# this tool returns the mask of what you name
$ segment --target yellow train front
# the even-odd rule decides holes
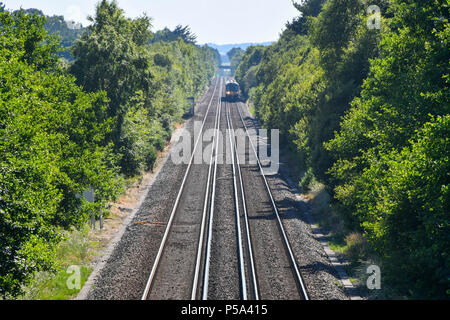
[[[240,87],[238,83],[234,81],[230,81],[226,83],[226,91],[225,95],[224,100],[230,102],[236,102],[240,100]]]

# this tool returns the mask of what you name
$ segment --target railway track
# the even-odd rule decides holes
[[[236,130],[233,124],[232,110],[241,126],[236,128],[244,130],[249,143],[246,153],[239,155],[236,145],[234,151],[236,155],[239,178],[239,182],[241,190],[241,199],[245,209],[242,216],[245,222],[245,233],[247,238],[249,262],[252,276],[252,281],[251,286],[254,290],[254,299],[259,299],[260,295],[264,299],[274,299],[278,298],[287,299],[296,299],[309,300],[309,296],[302,277],[276,203],[269,184],[266,178],[263,167],[258,155],[254,141],[256,137],[251,137],[250,133],[240,109],[241,103],[233,103],[227,108],[230,125],[230,130]],[[278,243],[278,248],[284,248],[284,252],[277,251],[277,259],[284,262],[283,270],[279,275],[292,284],[289,279],[294,280],[298,290],[292,289],[285,291],[286,296],[282,297],[274,294],[273,290],[275,287],[270,284],[271,281],[278,282],[273,276],[277,274],[275,268],[279,268],[279,266],[272,267],[268,263],[267,248],[263,243],[253,240],[259,236],[251,233],[257,231],[258,227],[255,222],[259,220],[265,221],[266,227],[271,226],[270,231],[274,231],[272,226],[277,225],[278,233],[270,233],[275,240],[275,244]],[[246,195],[253,189],[258,187],[257,182],[248,177],[257,172],[259,175],[259,180],[264,186],[264,192],[259,194],[262,198],[260,202],[269,203],[271,211],[267,211],[262,215],[254,210],[253,214],[247,211],[246,202],[254,204]],[[253,156],[257,163],[256,165],[249,164],[241,167],[239,159],[245,157],[250,158],[249,153]],[[255,263],[254,252],[253,246],[258,247],[260,252],[257,258],[258,263]],[[258,264],[261,271],[259,277],[257,275]],[[263,273],[270,279],[263,279]],[[264,282],[269,282],[269,286],[264,286]],[[261,288],[258,288],[258,283],[260,283]],[[267,269],[265,273],[262,270]],[[261,187],[257,190],[261,191]]]
[[[199,183],[197,179],[202,177],[202,170],[203,165],[194,165],[194,161],[197,149],[203,136],[201,134],[210,123],[211,119],[215,119],[215,127],[217,124],[217,116],[220,111],[222,88],[222,79],[216,81],[215,87],[210,100],[200,131],[201,132],[195,140],[194,148],[182,182],[174,204],[157,254],[149,277],[142,295],[142,300],[157,299],[174,299],[174,296],[165,296],[171,293],[164,289],[167,281],[173,281],[176,293],[175,298],[184,299],[188,298],[186,295],[191,286],[186,276],[181,274],[177,273],[177,269],[178,263],[186,263],[186,261],[173,261],[171,257],[176,249],[181,246],[179,253],[182,257],[186,251],[190,251],[184,248],[185,242],[190,242],[192,237],[183,238],[180,234],[191,235],[196,233],[195,227],[199,224],[195,215],[189,214],[196,211],[195,205],[190,211],[185,208],[192,206],[194,202],[201,202],[196,199],[192,200],[188,192],[185,192],[186,185]],[[183,223],[188,230],[179,230],[178,238],[173,230],[174,221],[178,228],[183,228]],[[209,176],[212,164],[210,162],[207,183],[207,191],[209,187]],[[216,104],[215,111],[211,110],[212,104]],[[205,197],[203,201],[208,203],[208,197]],[[185,205],[184,209],[180,203]],[[174,239],[170,239],[171,235]]]
[[[236,225],[240,247],[243,247],[242,234],[245,234],[248,261],[247,263],[249,270],[248,272],[250,276],[247,283],[245,276],[241,276],[241,281],[242,299],[247,300],[248,298],[247,287],[251,288],[253,292],[253,298],[256,300],[260,300],[254,257],[249,225],[246,199],[240,163],[240,159],[236,141],[235,140],[235,133],[230,113],[230,106],[227,102],[225,105],[227,120],[228,134],[230,141],[230,151],[232,155],[233,178],[236,209]],[[240,212],[239,202],[241,202],[242,214]],[[240,221],[243,217],[244,222],[242,227]]]
[[[174,204],[156,257],[142,296],[142,300],[155,299],[240,299],[244,300],[275,299],[309,299],[307,292],[288,239],[280,215],[244,118],[241,112],[239,103],[221,103],[224,81],[221,77],[216,82],[200,131],[213,128],[214,132],[208,164],[194,164],[194,159],[202,134],[196,137],[192,154]],[[234,133],[238,128],[245,132],[249,144],[243,153],[238,148]],[[251,155],[255,156],[257,164],[241,164]],[[227,152],[232,164],[222,163],[220,158]],[[193,184],[203,186],[194,195],[190,190]]]

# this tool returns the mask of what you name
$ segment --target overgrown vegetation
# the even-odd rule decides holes
[[[74,59],[70,53],[70,49],[74,43],[78,38],[85,30],[81,24],[77,24],[72,21],[66,21],[63,16],[46,16],[42,11],[37,9],[32,8],[21,10],[25,13],[29,15],[37,15],[45,18],[44,28],[48,33],[57,37],[60,43],[60,50],[57,54],[67,60],[71,61]]]
[[[126,18],[116,2],[103,0],[98,5],[92,23],[75,43],[72,52],[75,59],[67,68],[60,63],[58,53],[61,47],[56,37],[47,33],[44,28],[46,20],[41,14],[22,11],[8,12],[0,5],[0,288],[0,296],[11,297],[20,295],[24,286],[37,272],[51,272],[57,269],[55,262],[61,241],[65,239],[65,231],[83,228],[89,216],[96,213],[122,191],[125,179],[153,166],[157,150],[161,150],[170,136],[174,121],[180,120],[187,106],[186,97],[200,95],[215,72],[219,57],[218,52],[208,47],[200,47],[179,37],[166,41],[152,42],[151,19],[145,16],[135,19]],[[96,204],[88,204],[81,195],[90,187],[95,188]]]
[[[95,257],[95,250],[99,243],[89,241],[88,236],[90,229],[87,225],[84,228],[70,232],[65,232],[65,240],[58,244],[55,255],[56,259],[55,272],[44,271],[35,274],[29,286],[24,289],[24,294],[18,297],[19,299],[26,300],[69,300],[75,298],[79,292],[74,276],[74,272],[78,272],[78,270],[70,269],[71,266],[76,266],[79,270],[80,275],[79,282],[80,288],[84,285],[92,271],[91,263]],[[67,285],[68,282],[75,287],[72,288]]]
[[[325,184],[334,199],[333,208],[339,215],[349,233],[361,233],[368,244],[368,250],[377,255],[383,268],[383,283],[391,288],[396,295],[417,298],[449,298],[450,271],[449,150],[449,112],[448,69],[450,53],[448,46],[449,28],[448,0],[428,2],[411,0],[378,1],[350,0],[308,0],[295,5],[302,14],[287,25],[278,42],[268,47],[251,47],[246,51],[235,75],[243,90],[243,95],[251,100],[258,116],[266,127],[280,129],[281,138],[296,155],[297,160],[306,173],[301,185],[306,188],[315,181]],[[377,5],[382,13],[380,28],[373,28],[372,18],[367,11],[369,5]],[[350,253],[357,257],[359,250]]]

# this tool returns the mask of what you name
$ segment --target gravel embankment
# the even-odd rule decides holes
[[[325,252],[321,243],[315,239],[313,231],[307,221],[306,214],[307,207],[305,203],[300,200],[296,197],[296,191],[289,186],[282,176],[278,175],[266,176],[276,202],[286,232],[288,237],[310,297],[313,300],[344,300],[349,299],[340,286],[338,286],[339,280],[336,270],[331,264]],[[248,128],[258,129],[257,122],[248,111],[248,109],[244,104],[240,104],[241,111],[246,122]]]

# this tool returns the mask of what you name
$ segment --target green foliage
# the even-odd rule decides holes
[[[154,36],[152,40],[153,43],[158,42],[171,42],[176,41],[180,39],[186,43],[195,45],[196,43],[197,36],[190,30],[189,26],[177,25],[173,31],[167,28],[157,31]]]
[[[326,146],[335,156],[336,161],[331,171],[336,183],[336,196],[342,205],[344,212],[360,225],[386,263],[387,275],[400,292],[417,297],[445,297],[445,292],[448,288],[448,275],[441,269],[448,266],[448,239],[439,236],[441,227],[446,228],[444,221],[449,219],[440,208],[444,205],[439,197],[445,197],[445,190],[439,190],[449,182],[445,167],[448,163],[448,140],[431,133],[432,128],[441,126],[440,133],[448,132],[449,97],[448,86],[448,68],[449,54],[445,35],[448,26],[443,3],[426,4],[421,2],[395,1],[392,6],[394,16],[390,22],[391,31],[384,33],[380,48],[382,58],[372,60],[370,73],[364,84],[361,96],[353,101],[351,110],[342,122],[342,129]],[[424,228],[427,218],[437,222],[438,229]],[[425,147],[425,141],[441,152],[435,154]],[[439,167],[429,168],[429,162],[434,162]],[[430,115],[445,117],[430,119]],[[438,254],[433,248],[439,248]]]
[[[187,105],[186,97],[200,95],[215,72],[218,64],[218,52],[206,46],[200,47],[182,40],[149,44],[152,34],[150,30],[151,20],[145,16],[135,19],[126,19],[116,2],[101,1],[97,7],[97,12],[92,24],[77,41],[72,50],[77,61],[65,66],[59,60],[60,45],[55,37],[48,34],[44,28],[46,21],[42,13],[35,10],[11,12],[0,10],[0,296],[11,297],[20,295],[24,286],[39,272],[52,272],[57,270],[56,259],[58,245],[64,237],[64,231],[83,227],[91,214],[97,216],[101,209],[118,196],[124,186],[124,175],[134,175],[145,169],[152,169],[159,151],[163,149],[171,134],[172,122],[180,119]],[[95,191],[96,204],[87,203],[81,195],[91,186]],[[60,271],[53,285],[60,286],[65,278]],[[46,22],[58,30],[62,20]]]
[[[180,39],[179,40],[170,42],[157,42],[151,45],[148,49],[155,65],[154,71],[155,75],[154,94],[156,94],[153,105],[152,113],[162,117],[166,114],[175,119],[180,119],[188,105],[186,99],[191,96],[197,97],[202,93],[206,85],[215,74],[219,60],[219,53],[206,45],[201,47],[186,43]]]
[[[58,58],[57,53],[59,50],[59,44],[54,36],[51,36],[44,32],[43,27],[45,22],[45,18],[37,14],[30,14],[23,10],[10,13],[6,11],[0,12],[0,28],[1,32],[0,53],[5,59],[16,58],[20,61],[25,62],[35,67],[40,70],[49,69],[54,67]]]
[[[355,180],[354,191],[346,196],[354,197],[357,201],[353,214],[359,221],[367,238],[382,257],[386,282],[393,286],[401,293],[410,295],[415,298],[447,298],[446,291],[450,284],[450,262],[449,251],[450,245],[449,180],[448,172],[450,168],[448,151],[450,147],[450,117],[448,116],[434,118],[418,131],[417,136],[399,152],[395,150],[381,155],[370,154],[366,156],[369,166]],[[339,190],[338,197],[344,197],[343,193]]]
[[[73,59],[68,50],[73,44],[77,38],[81,35],[84,30],[81,25],[73,22],[69,22],[65,21],[64,16],[45,16],[41,10],[35,9],[31,9],[19,10],[16,12],[22,12],[28,15],[35,15],[45,19],[44,29],[51,35],[55,35],[59,39],[61,47],[58,52],[58,55],[70,61]]]
[[[89,213],[78,195],[90,185],[101,191],[97,195],[100,204],[112,199],[119,191],[115,169],[106,164],[111,149],[101,144],[111,125],[106,116],[107,99],[103,92],[86,94],[74,82],[74,78],[59,72],[57,66],[55,42],[49,41],[43,27],[44,22],[41,17],[20,12],[10,13],[5,11],[0,13],[1,28],[0,41],[0,216],[0,295],[19,295],[23,283],[28,281],[35,272],[50,270],[54,267],[54,251],[61,238],[59,229],[82,226]]]
[[[316,17],[321,11],[323,4],[326,0],[311,0],[309,1],[302,1],[299,3],[293,2],[295,8],[302,14],[298,17],[294,18],[292,22],[287,23],[286,28],[287,26],[287,32],[291,32],[297,34],[307,35],[309,30],[308,17]]]
[[[133,97],[137,91],[141,91],[145,94],[149,93],[152,76],[148,56],[143,47],[150,38],[151,34],[149,29],[151,25],[150,19],[145,16],[134,20],[126,18],[115,1],[110,3],[105,0],[98,4],[96,15],[93,19],[93,23],[75,44],[73,50],[73,54],[76,59],[71,68],[71,72],[76,76],[77,82],[90,92],[101,90],[106,91],[110,100],[108,114],[112,117],[117,117],[115,133],[119,133],[126,110],[126,104]]]
[[[124,154],[121,165],[124,170],[132,170],[127,174],[133,174],[134,167],[143,170],[147,170],[152,169],[157,156],[153,139],[161,139],[164,147],[163,138],[157,135],[164,131],[157,122],[153,127],[150,122],[147,109],[143,108],[144,101],[142,95],[138,95],[137,97],[131,100],[130,105],[125,116],[121,131],[121,137],[122,153]],[[155,130],[156,128],[156,132],[151,132]]]
[[[331,71],[335,68],[335,64],[339,61],[350,40],[354,35],[361,22],[361,17],[364,12],[364,4],[359,0],[331,0],[326,1],[318,17],[313,19],[311,34],[311,40],[313,45],[320,50],[321,63],[326,71]]]
[[[257,85],[256,79],[257,67],[260,64],[264,50],[264,46],[250,46],[245,52],[241,60],[235,73],[235,77],[240,85],[243,97],[248,100],[249,89]]]
[[[301,181],[300,180],[300,185],[302,188],[303,192],[306,192],[310,190],[312,182],[314,181],[314,175],[311,169],[312,168],[309,168],[304,175]]]
[[[134,149],[139,147],[140,139],[127,138],[128,133],[121,132],[128,126],[124,123],[131,103],[139,90],[145,98],[150,94],[152,76],[149,57],[143,46],[150,38],[150,19],[145,16],[133,20],[125,17],[122,10],[118,7],[116,2],[103,1],[98,4],[96,14],[92,24],[76,43],[73,48],[73,55],[76,59],[70,70],[77,77],[77,82],[90,92],[103,90],[107,93],[109,100],[108,116],[114,119],[114,127],[107,141],[113,143],[114,151],[121,156],[120,164],[123,173],[137,174],[141,165],[135,161],[143,157],[136,157]],[[129,144],[134,142],[138,145]]]
[[[112,142],[116,153],[120,155],[120,166],[123,174],[130,175],[138,174],[142,168],[152,168],[156,155],[156,150],[161,148],[170,135],[172,121],[181,119],[187,105],[186,97],[191,96],[198,96],[214,74],[218,60],[216,53],[208,47],[199,47],[194,45],[195,37],[187,27],[177,27],[173,32],[163,31],[152,43],[151,19],[146,16],[135,19],[126,18],[115,1],[110,2],[105,0],[98,3],[96,15],[92,20],[93,23],[74,45],[73,54],[76,59],[70,70],[77,78],[77,82],[90,92],[100,90],[106,91],[109,101],[108,116],[114,119],[114,128],[107,141]],[[170,37],[162,36],[170,33]]]
[[[448,117],[449,113],[448,66],[450,54],[448,48],[448,1],[435,1],[431,2],[398,0],[393,1],[335,0],[318,1],[310,0],[294,5],[304,14],[288,25],[277,43],[265,48],[249,48],[243,57],[236,73],[237,80],[242,84],[244,96],[251,98],[260,119],[267,128],[279,128],[282,141],[296,148],[297,160],[308,170],[301,184],[305,187],[315,178],[327,184],[329,190],[334,192],[336,203],[342,218],[351,229],[362,233],[381,260],[385,282],[394,288],[399,295],[423,298],[448,298],[449,277],[448,150]],[[381,30],[368,29],[366,8],[374,3],[382,9]],[[354,258],[360,255],[355,248]]]

